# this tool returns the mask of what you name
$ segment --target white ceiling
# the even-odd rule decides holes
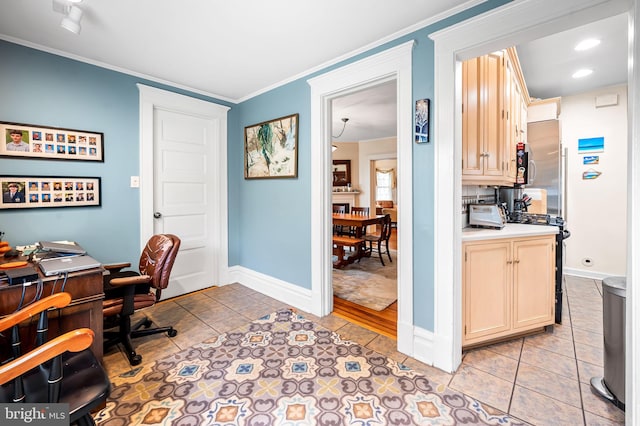
[[[386,0],[326,0],[314,3],[297,0],[247,0],[237,1],[191,0],[179,2],[164,0],[84,0],[79,5],[84,11],[81,34],[75,35],[60,28],[61,14],[54,12],[52,0],[0,0],[0,39],[6,40],[232,102],[239,102],[424,26],[485,0],[404,0],[400,3]],[[624,15],[517,47],[530,95],[541,98],[562,96],[599,87],[626,82],[626,23]],[[394,84],[385,84],[376,89],[369,89],[333,101],[335,135],[342,129],[342,116],[350,119],[342,136],[337,141],[364,140],[395,136],[396,100]],[[576,40],[588,32],[604,40],[589,59],[572,52]],[[569,76],[579,61],[594,68],[594,75],[580,82],[571,81]]]
[[[628,34],[627,27],[627,15],[623,14],[589,24],[520,45],[516,48],[528,89],[531,97],[544,99],[582,93],[598,88],[627,83]],[[578,52],[573,49],[579,42],[588,38],[596,38],[601,40],[601,44],[587,51]],[[593,74],[581,79],[572,79],[572,74],[580,68],[588,68],[593,70]]]
[[[75,35],[59,27],[63,14],[54,12],[52,0],[0,0],[0,38],[28,45],[108,67],[139,75],[221,99],[238,102],[298,76],[302,76],[337,58],[346,57],[370,45],[377,44],[395,34],[440,19],[485,0],[404,0],[400,2],[385,0],[325,0],[316,2],[295,0],[186,0],[180,1],[158,0],[84,0],[78,6],[84,10],[81,34]]]

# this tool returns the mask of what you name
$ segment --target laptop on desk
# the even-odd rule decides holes
[[[40,260],[39,266],[45,276],[52,276],[67,272],[74,272],[82,270],[100,267],[101,263],[90,256],[86,255],[80,256],[64,257]]]
[[[86,254],[86,250],[77,244],[73,243],[66,243],[46,241],[40,241],[38,244],[41,250],[46,251],[62,253],[79,254]]]

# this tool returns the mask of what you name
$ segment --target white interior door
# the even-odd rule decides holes
[[[169,111],[156,110],[154,116],[154,233],[168,233],[178,235],[182,242],[180,251],[172,272],[172,281],[170,287],[165,290],[166,296],[182,294],[208,287],[214,284],[213,279],[217,274],[214,263],[213,238],[212,202],[216,197],[211,189],[209,173],[213,171],[209,164],[216,164],[211,148],[213,144],[214,124],[210,120]]]
[[[192,292],[220,283],[221,269],[227,266],[227,259],[226,140],[226,107],[151,88],[141,86],[141,244],[145,243],[152,234],[168,233],[177,235],[181,240],[181,246],[171,273],[170,285],[162,293],[163,299]]]

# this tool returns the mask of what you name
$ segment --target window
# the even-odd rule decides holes
[[[393,200],[393,189],[395,186],[395,174],[394,169],[384,170],[376,169],[376,201],[386,201]]]

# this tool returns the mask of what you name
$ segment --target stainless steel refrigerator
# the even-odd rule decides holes
[[[564,184],[562,163],[563,159],[561,143],[560,120],[546,120],[528,123],[527,130],[527,143],[525,149],[528,153],[529,166],[528,175],[528,182],[525,187],[525,193],[527,188],[538,188],[546,190],[547,200],[547,215],[563,217],[563,194]]]

